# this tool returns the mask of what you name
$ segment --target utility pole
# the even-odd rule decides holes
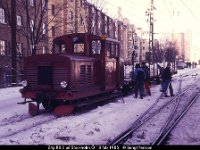
[[[150,38],[149,43],[151,48],[150,49],[152,52],[152,57],[153,71],[153,76],[155,76],[155,66],[154,62],[155,64],[154,55],[154,0],[151,0],[150,13],[150,33],[149,37],[150,35],[149,40]]]
[[[135,59],[135,48],[134,47],[135,43],[134,38],[135,40],[134,35],[135,33],[132,28],[132,34],[131,32],[132,36],[132,45],[133,49],[132,54],[132,71],[133,69],[132,75],[132,79],[133,81],[133,77],[135,68],[135,63],[134,65]]]
[[[155,66],[154,62],[155,64],[154,60],[155,62],[154,57],[154,0],[151,0],[150,7],[146,12],[146,15],[150,18],[148,19],[150,24],[149,29],[149,69],[150,67],[151,60],[152,60],[153,68],[153,76],[155,76]]]
[[[16,0],[11,0],[11,47],[12,49],[11,54],[12,70],[12,83],[17,83],[17,72],[16,57]]]

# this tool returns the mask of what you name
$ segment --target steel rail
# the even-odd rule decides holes
[[[159,113],[159,112],[165,108],[170,104],[175,101],[178,101],[176,100],[180,98],[179,97],[185,94],[190,88],[194,86],[196,82],[185,88],[181,91],[181,80],[179,83],[179,89],[178,96],[174,96],[176,97],[172,99],[164,105],[162,106],[158,109],[153,112],[147,117],[145,116],[148,115],[152,108],[154,108],[158,102],[162,97],[162,94],[158,97],[155,103],[142,115],[131,125],[126,129],[128,130],[126,130],[117,136],[111,141],[110,141],[107,143],[108,145],[123,144],[133,133],[135,131],[141,126],[148,121],[153,117]],[[199,77],[198,82],[200,79]],[[178,105],[177,103],[176,106]],[[167,122],[166,124],[168,124]]]
[[[194,95],[195,96],[190,99],[192,100],[188,105],[179,116],[179,117],[175,119],[171,126],[168,128],[166,126],[166,128],[156,139],[152,144],[153,145],[161,145],[165,139],[166,139],[169,134],[175,127],[180,121],[191,107],[200,95],[200,90],[198,93]]]

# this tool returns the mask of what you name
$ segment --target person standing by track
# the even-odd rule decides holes
[[[140,66],[140,64],[136,64],[135,69],[136,67],[134,75],[135,87],[135,98],[137,98],[138,94],[138,90],[140,93],[140,98],[143,99],[144,93],[144,85],[145,75],[144,71]]]
[[[171,85],[172,74],[170,70],[170,63],[168,63],[167,66],[163,71],[162,77],[163,79],[163,84],[162,89],[165,97],[169,97],[167,94],[167,90],[169,86],[170,96],[174,96],[173,92],[172,83]]]
[[[145,76],[144,84],[144,88],[148,94],[149,95],[151,95],[150,84],[150,71],[148,67],[149,66],[146,66],[145,62],[142,62],[142,69],[144,70]]]

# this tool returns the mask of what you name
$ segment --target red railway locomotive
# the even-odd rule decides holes
[[[71,113],[78,103],[84,103],[87,99],[89,97],[100,95],[104,93],[109,93],[121,88],[123,86],[124,76],[124,65],[122,59],[120,57],[120,42],[114,39],[107,38],[85,33],[77,33],[75,34],[70,34],[55,38],[53,42],[53,50],[52,54],[48,54],[36,55],[25,58],[24,63],[24,69],[25,79],[23,83],[24,88],[20,90],[22,97],[26,99],[23,103],[29,103],[29,112],[33,115],[37,114],[39,109],[39,105],[41,102],[45,109],[50,109],[55,111],[58,115]],[[37,107],[31,103],[29,102],[37,102]],[[27,97],[32,101],[26,101]]]

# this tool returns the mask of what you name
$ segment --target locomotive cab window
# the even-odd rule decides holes
[[[84,38],[82,37],[74,37],[73,40],[74,49],[74,53],[84,53]]]
[[[116,54],[116,48],[114,44],[115,43],[111,43],[110,53],[110,57],[113,58],[115,58]]]
[[[119,45],[114,43],[112,43],[111,46],[111,56],[109,57],[114,58],[120,57],[119,56]]]
[[[61,43],[57,44],[55,44],[54,49],[56,54],[57,53],[65,53],[66,51],[66,44],[61,44],[63,43],[59,44]]]
[[[109,57],[110,57],[111,48],[111,44],[109,43],[107,43],[106,46],[106,56]]]
[[[67,45],[63,44],[61,46],[61,53],[65,53],[66,51],[66,46]]]
[[[107,56],[111,58],[114,58],[119,57],[119,45],[114,43],[107,43]]]
[[[93,40],[92,43],[92,53],[95,54],[100,54],[101,52],[101,41],[99,40]]]
[[[118,57],[119,57],[119,44],[117,44],[115,45],[116,51],[115,56]]]
[[[59,44],[55,44],[54,47],[55,54],[56,52],[57,54],[60,50],[60,48]]]

